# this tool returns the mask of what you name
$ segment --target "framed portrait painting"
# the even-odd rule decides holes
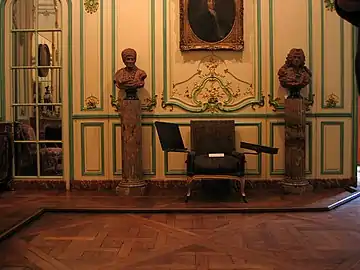
[[[180,0],[180,51],[199,50],[229,50],[240,51],[244,48],[243,25],[243,0]]]

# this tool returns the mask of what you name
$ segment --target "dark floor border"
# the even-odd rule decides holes
[[[106,214],[144,214],[177,213],[181,214],[192,213],[217,214],[221,213],[226,214],[255,214],[297,212],[295,213],[306,212],[326,212],[331,211],[360,197],[360,191],[352,188],[352,189],[347,190],[350,194],[346,197],[336,202],[326,206],[316,206],[294,207],[267,208],[261,207],[257,208],[241,207],[215,208],[189,208],[191,207],[176,208],[103,208],[42,208],[38,210],[30,216],[19,222],[4,232],[0,234],[0,242],[9,238],[17,232],[29,225],[33,222],[41,218],[44,213],[83,213]]]

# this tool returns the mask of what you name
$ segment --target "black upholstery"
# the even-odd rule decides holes
[[[190,125],[191,127],[191,149],[198,155],[212,153],[222,153],[231,154],[235,149],[235,122],[232,120],[213,120],[209,121],[191,121]]]
[[[45,140],[51,141],[52,140],[57,141],[61,141],[62,139],[62,132],[61,127],[55,126],[57,127],[53,126],[50,125],[45,127]],[[58,145],[60,144],[58,143],[45,143],[46,147],[50,148],[55,147],[62,147]]]
[[[245,158],[244,154],[235,151],[235,122],[230,120],[222,121],[216,120],[214,121],[191,121],[191,145],[192,151],[188,153],[187,162],[187,176],[193,176],[198,174],[213,175],[225,175],[244,176]],[[224,157],[209,157],[208,153],[224,153]]]
[[[62,132],[61,127],[46,126],[45,129],[45,140],[54,140],[61,141],[62,139]]]

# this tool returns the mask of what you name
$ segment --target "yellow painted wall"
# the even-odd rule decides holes
[[[179,0],[138,0],[134,1],[101,0],[98,10],[92,14],[85,12],[83,0],[72,2],[71,8],[62,13],[66,16],[68,10],[72,16],[72,35],[64,40],[64,50],[68,49],[68,40],[71,40],[71,59],[71,73],[70,96],[64,91],[65,108],[69,105],[70,120],[65,112],[64,132],[69,131],[69,141],[65,143],[66,179],[85,180],[108,180],[121,178],[120,122],[110,103],[110,95],[116,93],[112,78],[115,71],[123,66],[121,59],[121,51],[130,46],[138,52],[137,65],[148,73],[145,88],[140,91],[140,98],[145,105],[147,98],[156,98],[157,104],[153,111],[143,113],[143,162],[145,177],[153,179],[183,179],[185,170],[185,154],[173,153],[163,156],[153,123],[156,119],[180,123],[185,144],[189,146],[189,124],[191,119],[212,119],[217,117],[236,120],[236,135],[240,140],[279,147],[279,154],[273,157],[265,155],[260,157],[252,156],[248,158],[247,169],[251,179],[281,179],[284,172],[284,133],[283,110],[284,90],[279,87],[277,72],[284,62],[287,54],[292,47],[301,48],[305,51],[308,66],[313,72],[313,83],[304,93],[315,93],[315,101],[307,119],[307,177],[314,179],[336,179],[351,178],[355,173],[353,166],[355,144],[353,140],[353,92],[354,87],[353,60],[354,28],[340,19],[335,12],[328,12],[321,1],[303,0],[258,0],[244,1],[244,34],[245,48],[243,52],[215,52],[213,56],[221,59],[218,70],[232,85],[234,93],[240,89],[234,102],[228,109],[240,108],[232,112],[195,112],[199,109],[184,93],[202,79],[197,77],[174,88],[174,84],[185,81],[200,69],[206,71],[205,60],[213,54],[209,52],[189,52],[183,53],[179,51]],[[90,95],[99,98],[99,107],[94,110],[86,110],[85,101]],[[326,101],[331,93],[340,98],[336,108],[326,108]],[[265,99],[264,106],[251,106],[251,102],[259,101],[262,95]],[[280,98],[277,110],[268,102]],[[239,79],[251,83],[252,88],[243,83]],[[165,102],[162,107],[162,100],[165,96]]]

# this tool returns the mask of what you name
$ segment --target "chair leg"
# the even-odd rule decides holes
[[[191,190],[192,178],[188,177],[187,180],[187,193],[185,197],[185,202],[187,203],[189,199],[191,196]]]
[[[192,188],[188,187],[187,193],[185,197],[185,202],[187,203],[191,195],[191,189]]]
[[[240,180],[240,192],[243,200],[246,204],[248,202],[246,197],[245,190],[245,177],[240,177],[239,182]]]

